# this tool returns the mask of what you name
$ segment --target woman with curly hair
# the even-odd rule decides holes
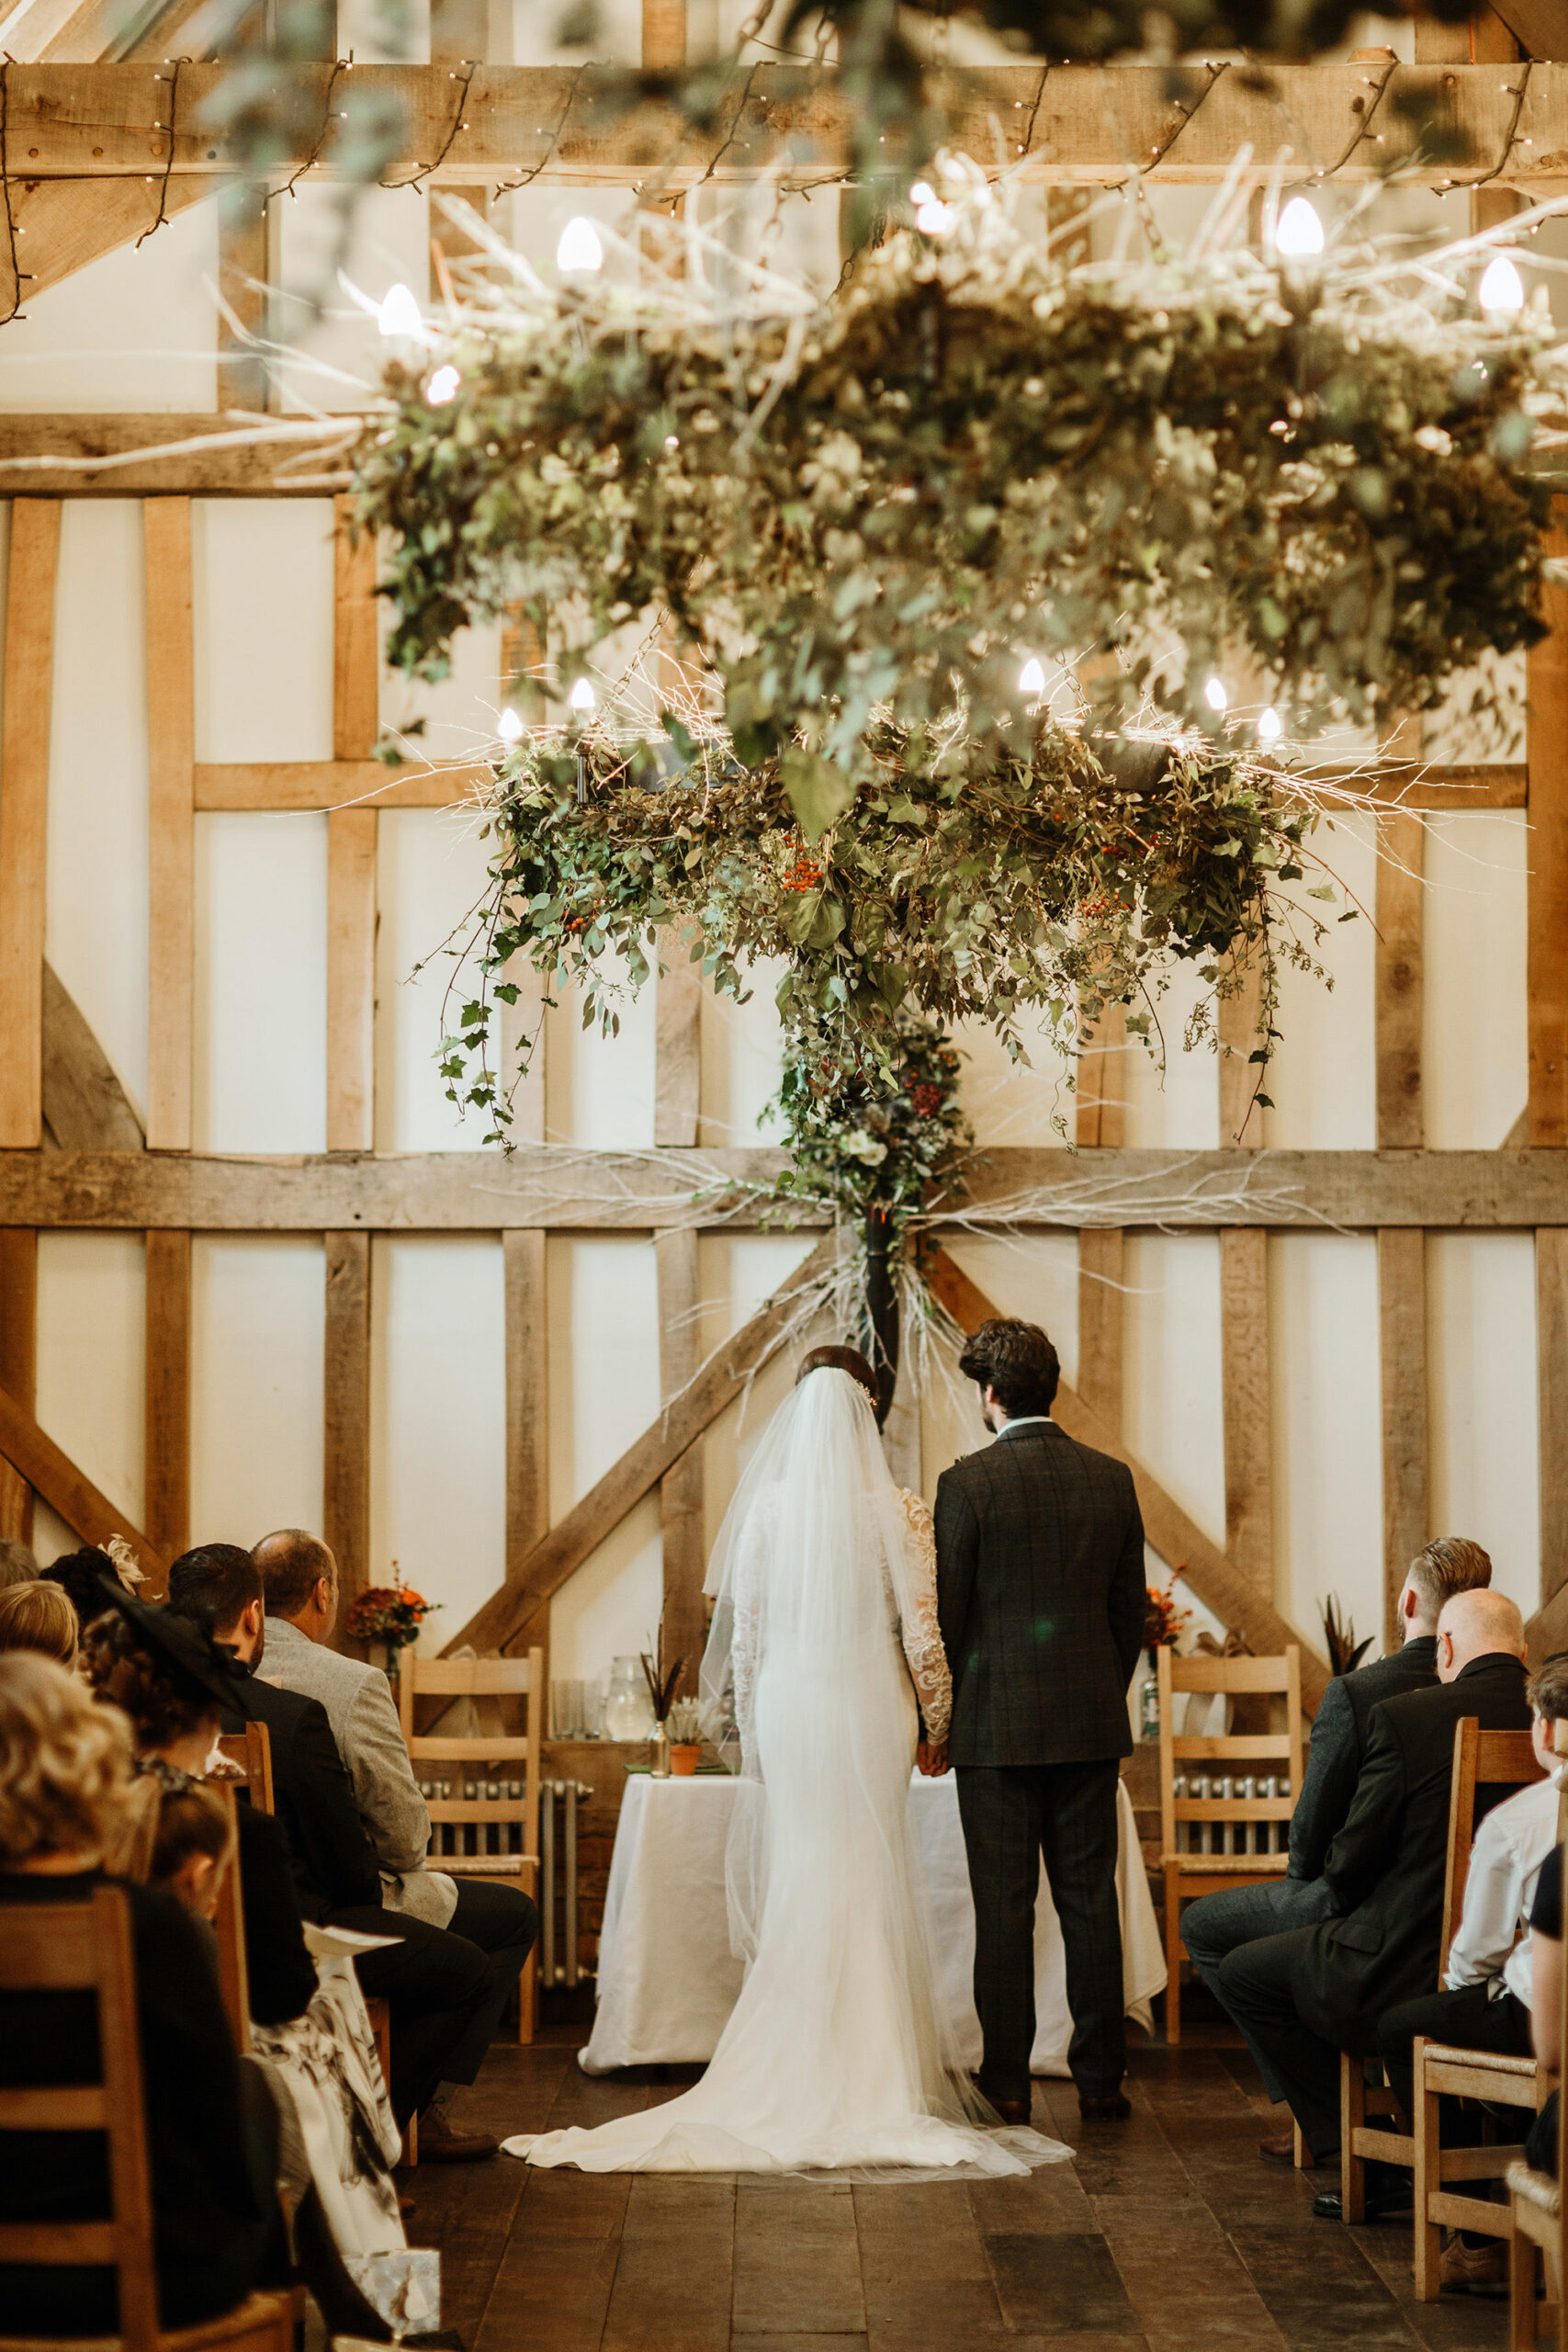
[[[173,1896],[128,1883],[154,2233],[160,2323],[166,2329],[197,2324],[231,2309],[265,2278],[287,2277],[287,2255],[274,2186],[276,2122],[260,2078],[243,2075],[223,2009],[206,1930]],[[0,1906],[86,1902],[106,1881],[105,1854],[118,1833],[132,1774],[131,1739],[122,1716],[96,1703],[75,1677],[36,1653],[0,1655]],[[8,2222],[100,2219],[109,2209],[106,2143],[98,2133],[0,2133],[0,2217]],[[10,2087],[94,2080],[98,2061],[95,2004],[88,1994],[0,1992],[0,2082]],[[0,2264],[0,2301],[8,2332],[24,2335],[112,2335],[117,2327],[113,2273],[90,2267],[66,2270]]]

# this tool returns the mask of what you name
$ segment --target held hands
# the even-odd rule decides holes
[[[921,1775],[927,1777],[942,1777],[948,1771],[947,1747],[945,1742],[934,1743],[922,1737],[917,1747],[917,1767]]]

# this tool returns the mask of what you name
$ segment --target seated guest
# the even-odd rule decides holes
[[[324,1707],[383,1881],[380,1907],[335,1911],[333,1924],[401,1938],[398,1950],[366,1955],[357,1965],[362,1985],[393,2001],[427,2002],[434,1984],[465,1986],[447,2008],[426,2008],[413,2031],[392,2027],[393,2107],[400,2123],[419,2111],[421,2156],[461,2162],[495,2154],[499,2143],[489,2133],[461,2131],[452,2120],[438,2088],[473,2083],[538,1931],[537,1907],[521,1889],[469,1879],[460,1882],[427,1868],[429,1816],[413,1775],[386,1675],[327,1647],[338,1613],[338,1575],[333,1553],[320,1540],[296,1529],[266,1536],[253,1554],[265,1588],[266,1672],[287,1689],[319,1700]],[[465,2017],[456,2036],[451,2009],[460,2006]]]
[[[1562,2064],[1562,2030],[1563,1945],[1562,1924],[1562,1847],[1556,1844],[1547,1855],[1541,1868],[1531,1914],[1531,1982],[1530,2003],[1533,2049],[1539,2063],[1561,2078]],[[1555,2088],[1532,2121],[1525,2142],[1526,2161],[1537,2171],[1557,2175],[1559,2092]]]
[[[232,1841],[228,1813],[218,1792],[195,1781],[184,1791],[164,1791],[160,1804],[145,1884],[174,1895],[200,1918],[213,1919],[231,1855]]]
[[[32,1650],[51,1657],[62,1666],[71,1666],[76,1658],[78,1645],[78,1622],[75,1610],[62,1586],[37,1579],[0,1589],[0,1651]]]
[[[81,1633],[107,1604],[104,1591],[104,1579],[120,1585],[114,1561],[107,1553],[94,1547],[84,1547],[75,1552],[59,1556],[40,1572],[41,1580],[57,1585],[65,1591],[75,1608]]]
[[[273,2181],[275,2116],[259,2077],[242,2074],[220,1999],[207,1931],[168,1894],[129,1884],[159,2311],[164,2329],[194,2324],[230,2311],[269,2277],[281,2279],[287,2267]],[[0,1905],[84,1904],[106,1883],[103,1861],[130,1784],[132,1749],[121,1715],[95,1702],[75,1677],[37,1655],[0,1656]],[[109,2209],[107,2145],[99,2133],[0,2132],[0,2219],[7,2223],[103,2218]],[[99,2063],[93,1998],[89,1994],[0,1992],[0,2083],[8,2087],[90,2082]],[[0,2310],[10,2335],[108,2335],[118,2327],[112,2271],[0,2265]]]
[[[1330,1915],[1331,1896],[1322,1871],[1330,1844],[1348,1816],[1366,1748],[1372,1710],[1387,1697],[1436,1684],[1437,1626],[1444,1604],[1458,1592],[1490,1587],[1493,1565],[1483,1548],[1468,1539],[1444,1536],[1427,1545],[1412,1563],[1396,1604],[1403,1645],[1395,1653],[1329,1681],[1314,1722],[1306,1767],[1290,1825],[1288,1870],[1284,1878],[1213,1894],[1189,1905],[1181,1918],[1181,1936],[1197,1973],[1217,1996],[1222,1961],[1235,1947],[1298,1927],[1314,1925]],[[1273,2162],[1293,2162],[1293,2133],[1263,2141],[1259,2151]],[[1264,2079],[1272,2100],[1283,2098],[1283,2088],[1266,2068]]]
[[[1516,1605],[1499,1593],[1472,1589],[1446,1603],[1438,1629],[1438,1687],[1384,1700],[1373,1713],[1367,1750],[1348,1818],[1328,1850],[1324,1870],[1333,1906],[1329,1919],[1237,1947],[1220,1966],[1220,1996],[1258,2060],[1280,2086],[1316,2162],[1337,2157],[1340,2145],[1339,2055],[1375,2055],[1381,2018],[1436,1983],[1439,1957],[1454,1732],[1461,1717],[1475,1716],[1483,1729],[1529,1729],[1523,1623]],[[1400,2168],[1371,2166],[1368,2178],[1368,2212],[1410,2205],[1410,2176]],[[1478,1822],[1506,1792],[1482,1787],[1475,1792]],[[1314,2200],[1314,2212],[1337,2218],[1339,2192],[1326,2190]]]
[[[195,1623],[213,1644],[226,1673],[221,1727],[236,1733],[251,1719],[266,1724],[269,1736],[275,1815],[286,1841],[302,1917],[321,1924],[348,1907],[378,1907],[382,1902],[380,1873],[325,1711],[318,1701],[264,1679],[266,1625],[261,1576],[249,1553],[232,1544],[209,1544],[188,1551],[173,1564],[168,1577],[169,1610]]]
[[[1559,1800],[1554,1737],[1557,1720],[1568,1717],[1568,1660],[1552,1660],[1530,1679],[1526,1691],[1534,1713],[1531,1742],[1546,1778],[1521,1789],[1488,1813],[1476,1833],[1466,1884],[1461,1921],[1451,1946],[1442,1990],[1396,2006],[1382,2018],[1378,2033],[1379,2052],[1404,2118],[1414,2116],[1413,2042],[1416,2037],[1489,2052],[1523,2056],[1531,2053],[1531,1988],[1530,1914],[1542,1865],[1556,1845]],[[1500,2283],[1506,2275],[1506,2245],[1497,2239],[1463,2233],[1444,2251],[1441,2282],[1453,2287]],[[1478,2109],[1443,2099],[1441,2134],[1444,2144],[1479,2144],[1482,2120]]]

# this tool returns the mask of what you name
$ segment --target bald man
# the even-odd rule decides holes
[[[1438,1687],[1393,1697],[1375,1709],[1349,1814],[1330,1847],[1323,1868],[1335,1916],[1322,1922],[1237,1948],[1220,1965],[1220,1997],[1246,2036],[1266,2077],[1279,2083],[1318,2164],[1337,2158],[1340,2143],[1339,2053],[1376,2055],[1379,2021],[1393,2006],[1436,1987],[1438,1977],[1455,1727],[1473,1716],[1483,1729],[1529,1730],[1524,1626],[1517,1608],[1501,1593],[1482,1589],[1460,1594],[1445,1604],[1437,1629]],[[1410,2205],[1410,2175],[1395,2167],[1368,2166],[1368,2216]],[[1508,1791],[1486,1785],[1476,1790],[1476,1822]],[[1339,2193],[1332,2189],[1314,2199],[1314,2211],[1326,2219],[1339,2216]]]

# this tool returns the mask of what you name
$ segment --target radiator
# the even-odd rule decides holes
[[[543,1781],[540,1816],[540,1984],[547,1989],[560,1985],[575,1988],[585,1973],[579,1961],[578,1814],[580,1803],[592,1797],[591,1786],[570,1780]],[[558,1960],[556,1925],[558,1882],[561,1890],[563,1957]]]

